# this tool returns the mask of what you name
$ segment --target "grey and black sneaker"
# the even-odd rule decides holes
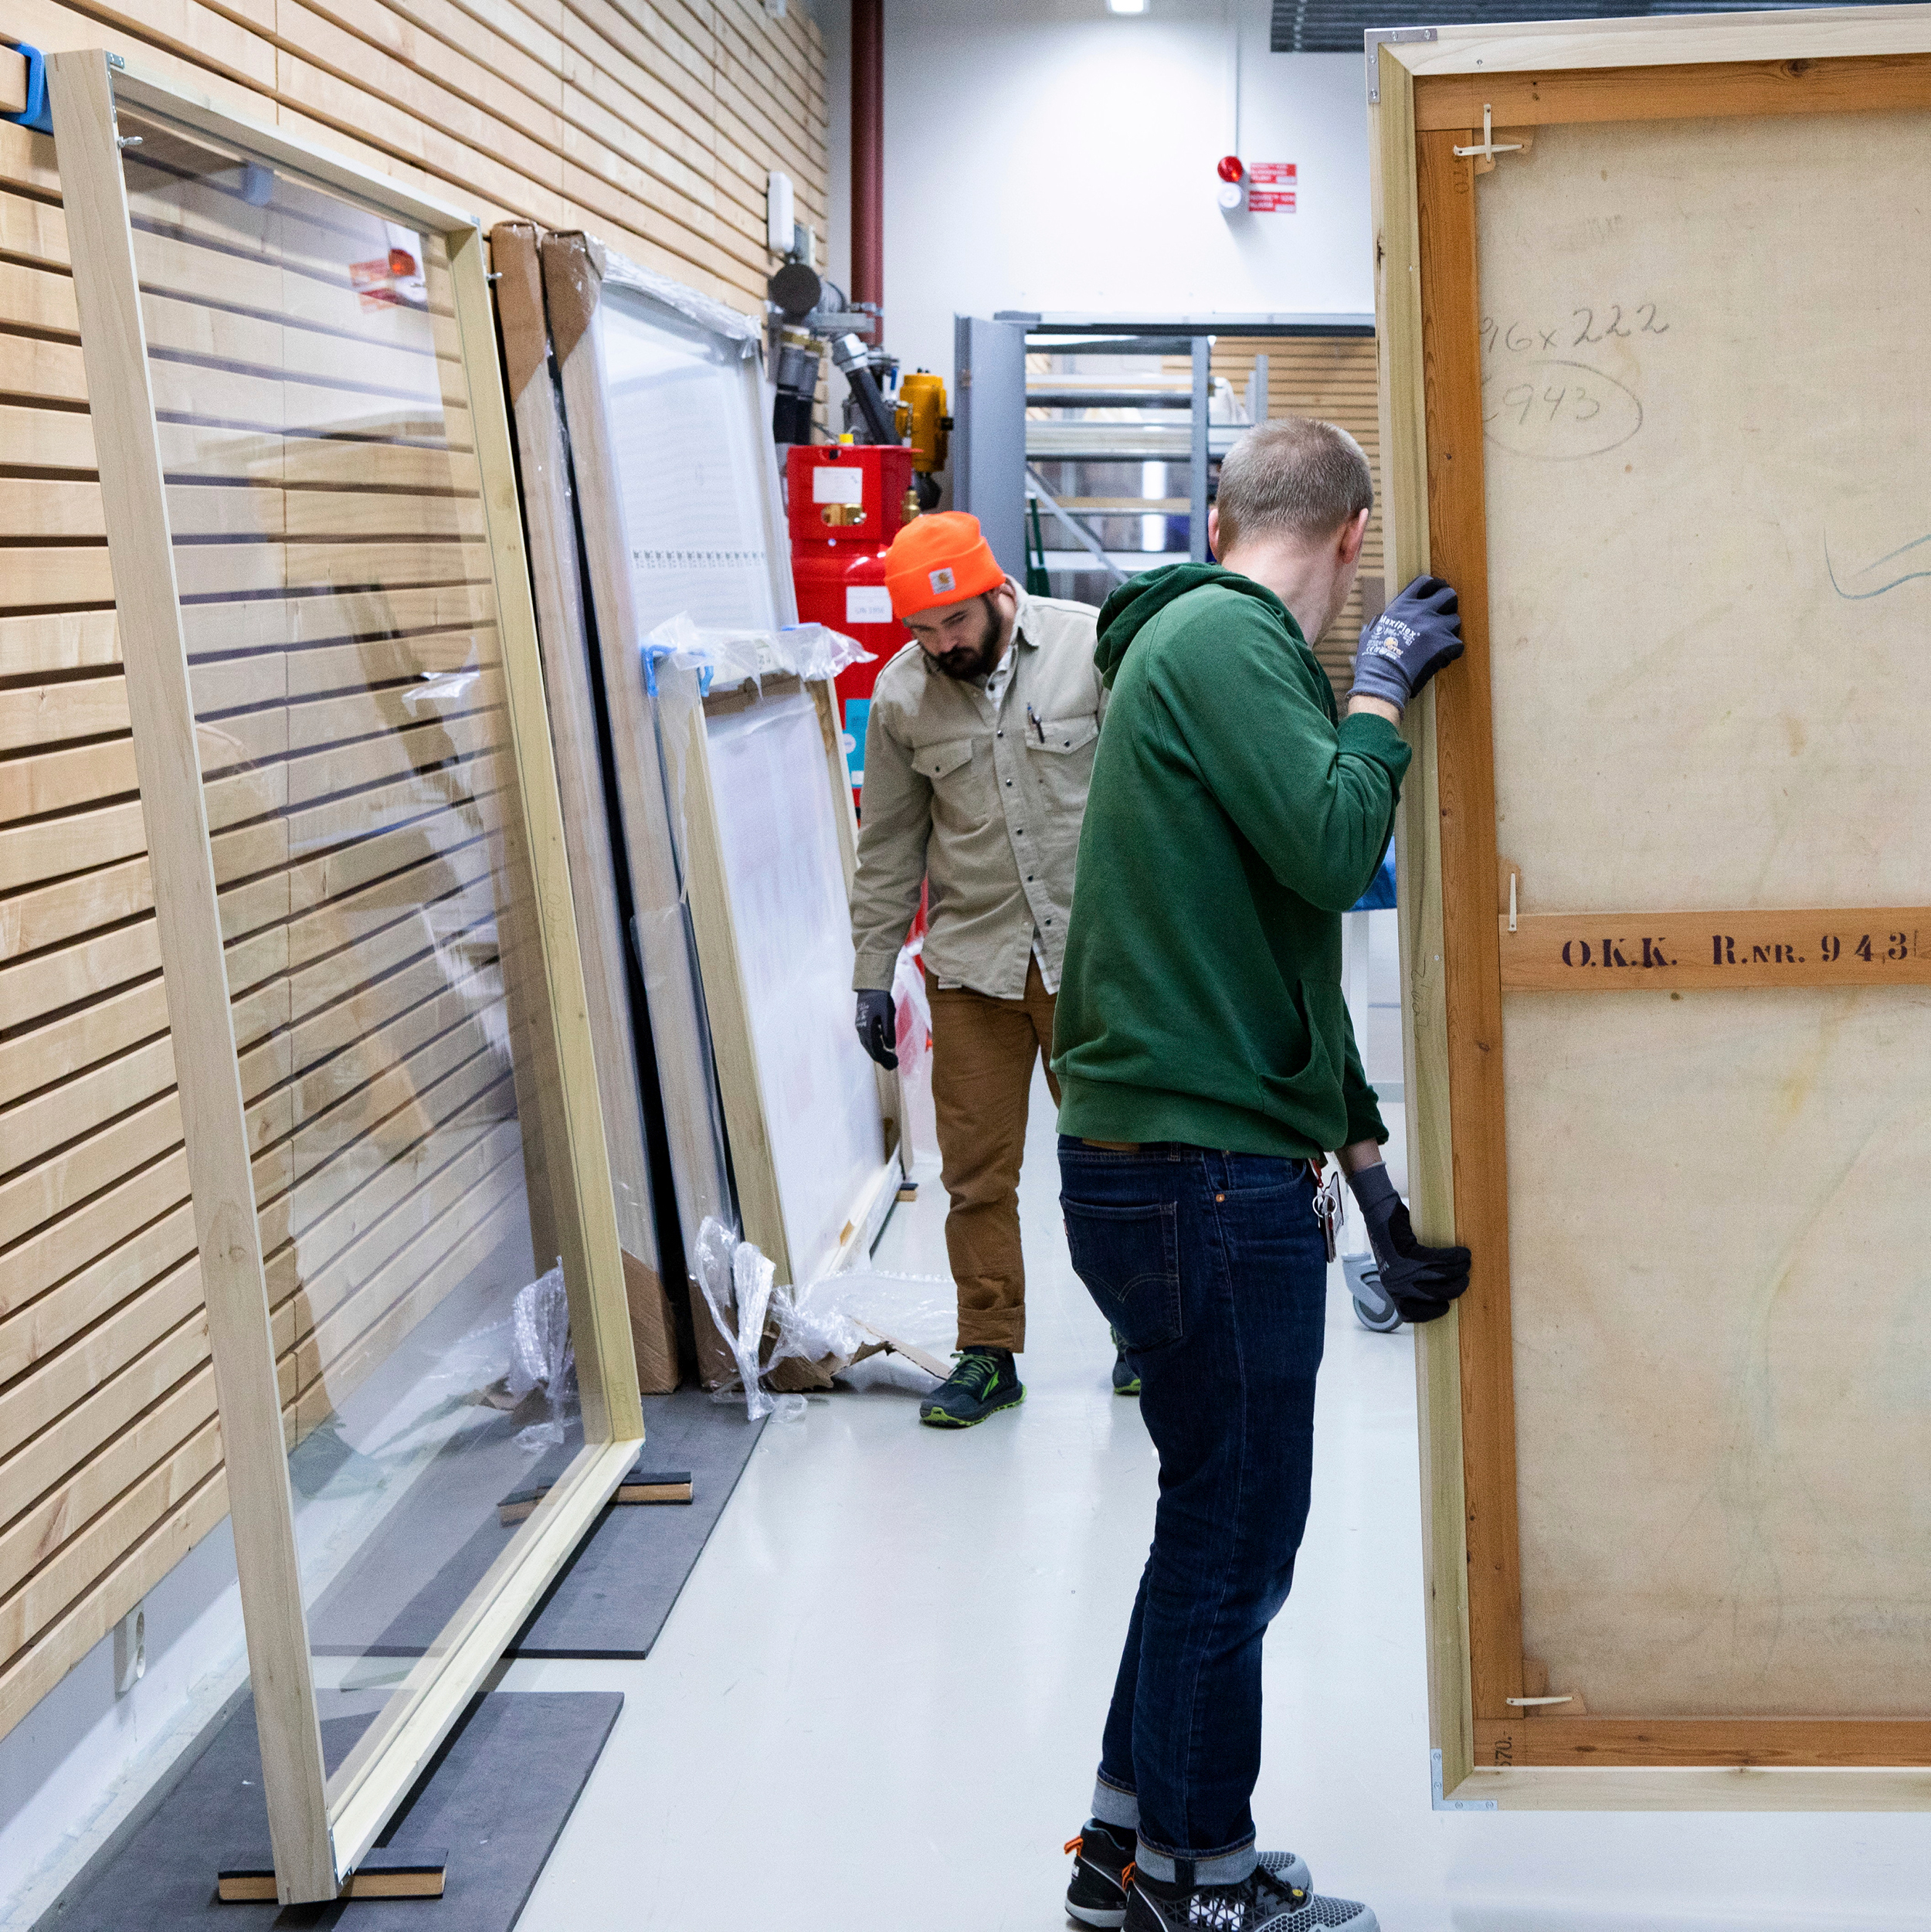
[[[1137,1397],[1141,1394],[1141,1377],[1128,1360],[1124,1341],[1116,1328],[1109,1328],[1116,1352],[1116,1359],[1111,1371],[1112,1392],[1119,1396]]]
[[[1080,1924],[1114,1929],[1124,1924],[1136,1842],[1135,1832],[1089,1820],[1080,1834],[1064,1847],[1075,1860],[1065,1902],[1067,1915]],[[1261,1853],[1259,1862],[1284,1884],[1311,1892],[1312,1879],[1305,1862],[1292,1852]]]
[[[1140,1873],[1132,1875],[1124,1924],[1126,1932],[1379,1932],[1378,1920],[1365,1904],[1315,1894],[1305,1886],[1291,1883],[1264,1861],[1240,1886],[1188,1887],[1161,1883]]]
[[[1089,1820],[1080,1833],[1066,1844],[1064,1849],[1075,1859],[1066,1898],[1067,1917],[1081,1924],[1097,1927],[1121,1927],[1125,1917],[1128,1871],[1133,1862],[1136,1843],[1135,1832]]]
[[[950,1377],[920,1406],[920,1422],[938,1428],[962,1428],[975,1425],[990,1416],[1024,1401],[1025,1390],[1018,1378],[1012,1352],[974,1346],[959,1351]]]

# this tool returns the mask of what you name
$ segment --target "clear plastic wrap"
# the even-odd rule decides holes
[[[714,1320],[728,1342],[738,1369],[739,1388],[714,1391],[714,1401],[745,1401],[750,1420],[775,1414],[780,1421],[800,1421],[807,1409],[803,1394],[767,1386],[776,1377],[823,1388],[850,1365],[888,1351],[903,1355],[933,1376],[945,1372],[928,1347],[952,1330],[952,1284],[939,1278],[893,1275],[864,1268],[825,1278],[797,1292],[775,1284],[771,1260],[714,1219],[706,1220],[698,1237],[700,1282]],[[780,1370],[789,1361],[806,1372]]]
[[[634,289],[678,313],[712,333],[736,341],[740,355],[748,358],[759,354],[762,342],[762,323],[671,278],[650,270],[606,246],[601,250],[603,283]]]
[[[659,667],[666,659],[695,674],[701,696],[718,686],[730,687],[775,675],[792,674],[809,681],[832,679],[850,664],[875,660],[856,640],[821,623],[806,623],[771,630],[700,626],[684,612],[653,629],[643,646],[647,684],[655,692]]]
[[[575,1390],[575,1357],[570,1330],[570,1313],[560,1264],[518,1292],[513,1304],[509,1367],[505,1380],[508,1394],[518,1406],[540,1389],[548,1411],[544,1420],[519,1431],[518,1446],[525,1450],[560,1446],[565,1439],[564,1414]]]
[[[923,934],[901,948],[895,966],[892,987],[895,1014],[895,1042],[901,1084],[914,1080],[931,1048],[931,1012],[922,966]]]
[[[687,821],[686,809],[686,753],[692,718],[714,687],[761,682],[769,676],[794,675],[809,680],[830,680],[849,664],[871,660],[871,654],[848,637],[815,623],[774,631],[700,627],[684,612],[656,627],[644,643],[642,654],[646,686],[653,702],[670,810],[670,828],[681,896],[687,897]]]

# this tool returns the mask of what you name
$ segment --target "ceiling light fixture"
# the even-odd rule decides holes
[[[1149,0],[1106,0],[1108,12],[1117,15],[1142,15],[1149,11]]]

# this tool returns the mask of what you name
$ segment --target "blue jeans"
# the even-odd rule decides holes
[[[1158,1454],[1159,1493],[1152,1543],[1138,1590],[1103,1741],[1093,1815],[1138,1835],[1138,1866],[1153,1878],[1190,1886],[1240,1883],[1257,1862],[1251,1801],[1261,1758],[1261,1642],[1288,1594],[1309,1504],[1315,1382],[1325,1340],[1325,1255],[1305,1163],[1169,1143],[1114,1153],[1061,1136],[1062,1204],[1073,1265],[1102,1313],[1118,1332],[1142,1383],[1141,1413]]]

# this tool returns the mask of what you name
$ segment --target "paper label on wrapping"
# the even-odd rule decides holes
[[[862,504],[864,493],[864,471],[859,466],[821,465],[813,470],[813,496],[814,503],[854,505]]]
[[[893,616],[889,589],[881,586],[847,586],[845,593],[845,621],[848,623],[889,623]]]

